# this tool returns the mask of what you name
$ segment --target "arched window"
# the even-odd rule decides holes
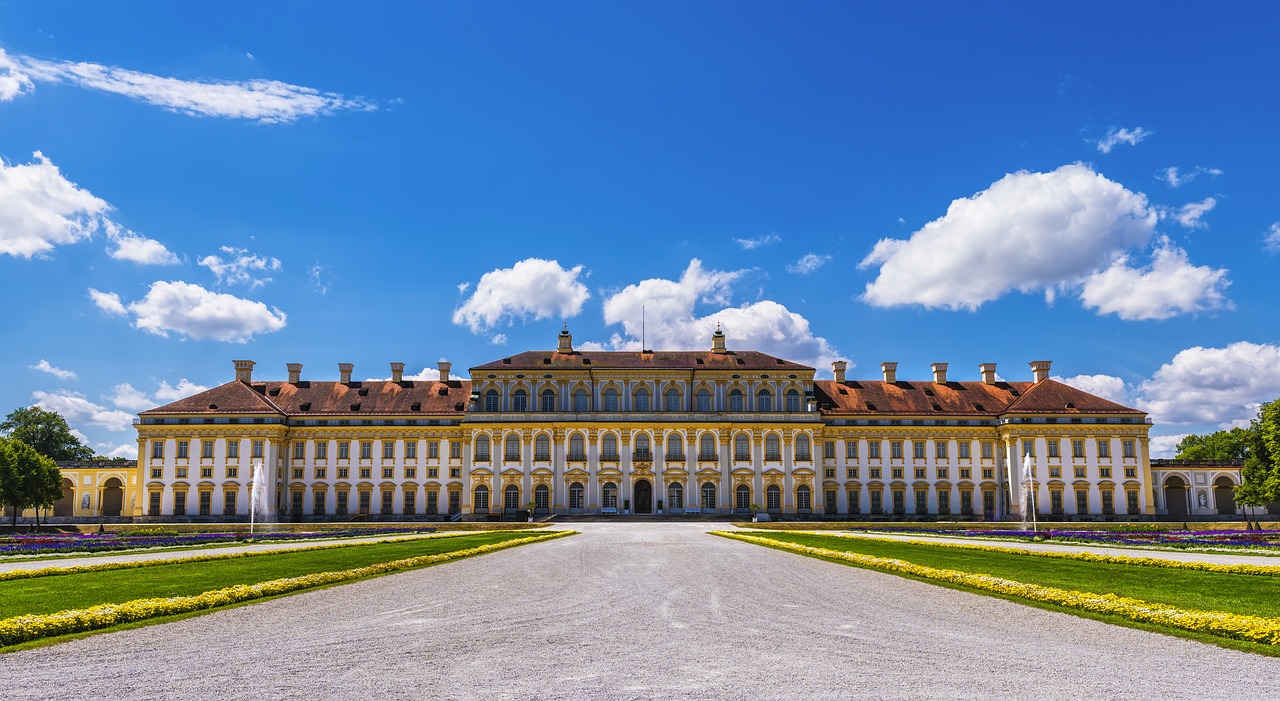
[[[538,485],[535,489],[534,497],[535,509],[535,513],[547,513],[549,510],[549,488],[545,485]]]
[[[701,508],[705,511],[716,511],[716,484],[708,482],[701,485]]]
[[[515,510],[520,508],[520,490],[518,486],[513,484],[507,486],[504,490],[504,509],[508,509]]]
[[[647,412],[651,411],[650,397],[650,393],[646,388],[642,387],[636,390],[633,405],[633,410],[637,412]]]
[[[473,511],[477,513],[487,513],[489,506],[489,499],[490,495],[488,486],[482,484],[477,486],[474,491],[473,507]]]
[[[602,455],[601,459],[605,461],[618,461],[619,458],[617,444],[617,439],[615,435],[611,433],[606,433],[602,439]]]
[[[535,439],[535,455],[534,459],[544,461],[550,460],[549,437],[544,433],[537,435]]]
[[[635,458],[641,460],[652,460],[649,434],[641,433],[636,437],[636,449]]]
[[[528,411],[528,400],[526,392],[522,389],[516,389],[512,396],[512,411],[518,413],[524,413]]]
[[[699,455],[698,459],[701,461],[713,461],[717,459],[716,452],[715,438],[713,434],[704,432],[700,438],[699,451]]]
[[[580,510],[584,508],[584,489],[581,483],[575,482],[570,485],[569,490],[569,508],[572,510]]]
[[[737,389],[732,389],[729,394],[729,411],[736,412],[740,412],[744,411],[744,400],[743,393]]]
[[[620,410],[619,394],[617,390],[613,388],[608,388],[603,392],[604,411],[611,412],[616,412]]]
[[[589,395],[585,389],[578,389],[573,394],[573,403],[575,412],[585,412],[589,411]]]
[[[605,483],[602,488],[602,507],[616,509],[617,507],[617,494],[618,488],[616,484],[612,483]]]
[[[521,460],[520,449],[520,442],[519,437],[515,434],[510,434],[505,438],[504,457],[504,461],[509,462],[517,462]]]
[[[480,434],[475,438],[474,453],[474,461],[488,462],[490,458],[490,440],[488,436],[484,434]]]
[[[486,392],[484,399],[484,412],[499,412],[499,395],[498,391],[494,389],[491,389]]]
[[[681,436],[677,433],[672,433],[667,440],[667,450],[666,459],[669,461],[683,461],[684,457],[683,444]]]
[[[582,433],[574,433],[570,435],[569,454],[569,460],[578,461],[586,461],[584,438]]]
[[[803,461],[811,460],[811,445],[810,440],[807,434],[799,434],[796,439],[796,460]]]
[[[680,392],[675,388],[671,388],[667,390],[665,397],[665,411],[672,412],[677,412],[681,410],[681,403]]]
[[[786,412],[796,412],[800,411],[800,396],[797,390],[791,389],[786,394]]]
[[[740,461],[751,461],[750,441],[746,433],[739,433],[735,438],[735,460]]]
[[[749,486],[745,485],[739,485],[735,490],[735,510],[740,511],[749,511],[751,506],[751,491]]]
[[[781,511],[781,489],[776,485],[770,485],[766,491],[766,507],[769,512],[774,513]]]
[[[803,512],[811,509],[811,489],[806,485],[801,485],[796,488],[796,503],[797,509]]]
[[[766,436],[765,443],[765,460],[772,460],[776,461],[781,459],[779,438],[777,434],[771,433]]]
[[[758,394],[756,410],[760,412],[767,412],[772,411],[771,398],[771,392],[767,389],[761,389]]]
[[[668,485],[668,501],[667,505],[668,509],[683,509],[684,504],[683,487],[682,483],[672,483]]]
[[[696,411],[705,413],[711,411],[711,396],[709,391],[705,388],[699,390],[696,395]]]
[[[554,412],[556,409],[556,399],[554,391],[550,389],[545,389],[541,395],[541,412]]]

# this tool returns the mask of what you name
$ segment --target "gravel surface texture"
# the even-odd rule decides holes
[[[1279,660],[1088,620],[706,535],[708,524],[583,523],[581,535],[158,625],[0,656],[0,698],[223,699],[812,699],[875,698],[1267,698],[1273,693]]]

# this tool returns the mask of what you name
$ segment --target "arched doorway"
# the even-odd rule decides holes
[[[653,492],[651,483],[648,480],[642,479],[635,482],[633,492],[633,505],[635,513],[640,514],[650,514],[653,510]]]
[[[480,514],[487,514],[489,510],[490,494],[488,486],[483,484],[478,486],[474,489],[473,504],[473,513]]]
[[[581,513],[584,508],[584,488],[582,484],[578,482],[573,482],[569,488],[569,509],[570,513]]]
[[[766,491],[766,510],[772,514],[777,514],[781,512],[781,489],[776,485],[770,485]]]
[[[550,501],[549,492],[549,487],[546,485],[538,485],[534,491],[535,514],[545,514],[549,513],[549,505]]]
[[[746,513],[750,511],[751,505],[751,491],[749,486],[743,484],[735,488],[735,511]]]
[[[102,499],[102,516],[107,517],[117,517],[121,515],[123,503],[123,483],[117,478],[110,478],[105,482]]]
[[[668,513],[684,513],[684,492],[683,483],[675,482],[668,485],[668,497],[666,505],[666,509]]]
[[[1184,519],[1188,516],[1187,496],[1189,492],[1186,483],[1180,476],[1175,475],[1167,478],[1164,487],[1164,492],[1167,514],[1171,520]]]
[[[74,510],[74,482],[68,478],[62,478],[62,497],[54,504],[53,511],[53,516],[58,517],[69,517],[73,516]]]
[[[1224,475],[1217,478],[1214,482],[1214,494],[1217,507],[1217,513],[1220,515],[1234,515],[1236,512],[1236,505],[1234,499],[1234,483],[1231,478]]]

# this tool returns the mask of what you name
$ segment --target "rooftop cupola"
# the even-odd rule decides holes
[[[248,384],[252,382],[252,372],[255,362],[250,360],[233,360],[235,371],[236,380],[243,382]]]
[[[947,384],[947,375],[948,363],[932,363],[931,368],[934,378],[934,382],[938,384]]]
[[[712,335],[712,347],[711,352],[715,354],[722,354],[727,353],[725,339],[725,335],[721,329],[719,322],[717,322],[717,326],[715,331]]]
[[[303,365],[299,363],[287,363],[288,381],[291,384],[297,385],[300,381],[300,377]]]
[[[340,376],[339,382],[343,384],[350,384],[354,365],[351,363],[340,363],[338,364]]]
[[[883,362],[881,366],[884,379],[883,382],[892,384],[896,382],[896,371],[898,363],[896,362]]]
[[[1030,365],[1033,372],[1033,381],[1037,383],[1049,378],[1050,369],[1052,361],[1032,361]]]
[[[567,331],[567,322],[558,336],[558,344],[557,353],[568,354],[573,352],[572,343],[572,335]]]
[[[404,362],[390,362],[391,376],[391,381],[397,384],[401,384],[403,381],[403,374],[405,366]]]
[[[450,381],[451,363],[446,361],[438,361],[439,382],[446,382]]]
[[[993,385],[997,383],[996,374],[996,363],[982,363],[979,367],[983,383],[989,385]]]
[[[845,376],[847,365],[847,361],[833,361],[832,368],[835,382],[842,385],[845,381]]]

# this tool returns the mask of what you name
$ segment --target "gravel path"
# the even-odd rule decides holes
[[[1280,661],[1042,610],[710,536],[706,524],[583,523],[581,535],[150,627],[90,637],[56,646],[0,656],[0,698],[157,698],[556,699],[1111,698],[1265,698],[1273,692]]]

